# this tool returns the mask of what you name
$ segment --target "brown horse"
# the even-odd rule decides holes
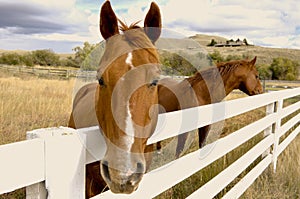
[[[246,60],[230,61],[231,62],[218,63],[216,67],[209,68],[205,70],[196,73],[192,76],[180,82],[170,79],[161,80],[159,86],[159,104],[164,107],[164,111],[169,112],[192,107],[214,103],[222,101],[233,89],[238,89],[249,95],[254,95],[262,93],[263,89],[259,79],[258,71],[255,66],[256,57],[250,61]],[[209,125],[198,129],[199,143],[199,148],[203,147],[210,128]],[[176,151],[176,156],[178,158],[184,147],[187,136],[187,133],[179,135]],[[160,141],[157,145],[159,151],[161,147]]]
[[[107,149],[104,158],[99,162],[87,166],[87,175],[86,196],[90,197],[101,192],[103,188],[99,170],[105,182],[113,193],[130,193],[136,190],[146,170],[146,146],[147,140],[151,135],[155,128],[158,116],[158,107],[154,105],[158,104],[158,94],[157,81],[160,75],[160,70],[159,57],[154,44],[159,37],[161,32],[161,17],[159,7],[153,2],[146,16],[143,28],[138,27],[135,23],[129,27],[120,21],[122,34],[119,31],[118,20],[108,0],[102,6],[100,13],[100,31],[103,37],[106,41],[105,51],[101,59],[99,68],[97,74],[99,84],[93,84],[86,86],[78,92],[75,98],[72,112],[69,123],[69,127],[78,128],[90,126],[98,124],[105,138]],[[81,111],[88,115],[82,116]],[[95,99],[92,103],[89,99]]]

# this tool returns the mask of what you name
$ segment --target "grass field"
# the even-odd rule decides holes
[[[35,77],[26,76],[14,77],[0,72],[0,145],[24,140],[26,132],[34,129],[57,126],[66,126],[71,109],[72,99],[72,94],[75,80],[61,80],[39,79]],[[277,172],[274,174],[271,167],[266,170],[261,176],[246,192],[242,197],[246,199],[267,198],[273,199],[290,198],[300,198],[300,147],[300,136],[298,136],[279,158]],[[190,194],[209,179],[216,175],[255,144],[262,135],[262,133],[246,144],[224,157],[218,160],[212,165],[206,168],[157,197],[161,199],[177,198],[184,198]],[[226,120],[222,135],[224,136],[264,116],[265,112],[264,107],[239,116]],[[25,191],[22,189],[11,193],[0,195],[0,199],[21,199],[25,198]],[[244,97],[246,95],[233,94],[228,97],[228,99]],[[187,152],[197,149],[195,140]],[[216,198],[220,198],[232,185],[229,185],[225,191],[219,194]]]

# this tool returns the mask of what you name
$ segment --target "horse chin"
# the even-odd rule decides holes
[[[134,185],[131,185],[133,184],[126,182],[128,183],[122,184],[116,183],[112,183],[109,187],[111,191],[112,192],[116,194],[130,194],[137,190],[138,186],[138,183]]]

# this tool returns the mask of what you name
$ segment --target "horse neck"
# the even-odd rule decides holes
[[[224,70],[223,73],[221,68],[210,68],[206,71],[200,72],[195,75],[192,77],[187,79],[191,85],[198,99],[198,101],[200,105],[212,103],[221,101],[233,90],[239,88],[239,78],[234,75],[234,71],[229,71],[225,72]]]
[[[237,89],[239,88],[240,82],[240,78],[235,75],[233,70],[232,72],[231,72],[227,74],[223,74],[223,75],[221,74],[225,90],[226,97],[230,92],[231,94],[232,90]]]

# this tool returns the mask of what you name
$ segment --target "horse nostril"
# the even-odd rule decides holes
[[[108,180],[111,181],[110,174],[109,173],[108,162],[106,161],[102,161],[101,164],[104,177],[103,175],[103,177]]]
[[[144,173],[144,165],[142,163],[138,162],[137,164],[137,168],[136,173]]]

